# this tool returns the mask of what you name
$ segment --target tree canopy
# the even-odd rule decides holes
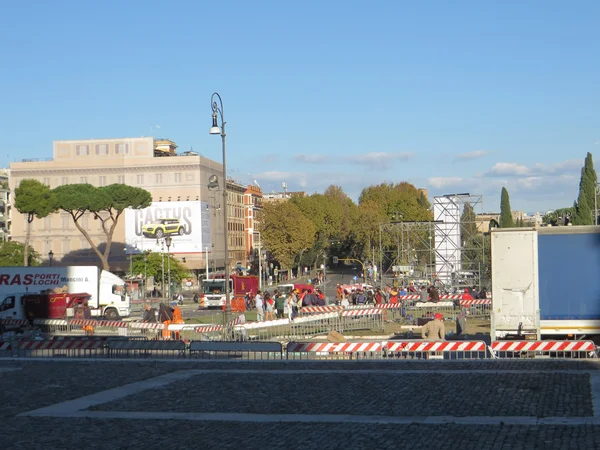
[[[296,204],[289,201],[265,203],[262,211],[261,232],[261,237],[264,245],[283,268],[291,268],[295,262],[300,262],[302,255],[314,245],[316,228],[311,219],[307,218]]]
[[[510,205],[510,201],[509,196],[507,189],[503,186],[501,193],[500,216],[500,228],[510,228],[515,226]]]
[[[27,262],[26,266],[39,266],[41,262],[40,255],[31,247],[26,251],[23,243],[15,241],[6,241],[1,243],[0,244],[0,266],[23,266],[25,255],[27,252]]]
[[[161,283],[163,275],[163,257],[160,253],[147,251],[144,253],[132,256],[132,267],[133,271],[131,275],[135,277],[139,276],[146,277],[154,277],[155,283]],[[183,265],[180,260],[172,255],[164,254],[164,278],[166,284],[168,276],[169,261],[170,259],[170,275],[172,283],[179,283],[185,278],[189,278],[189,271]]]
[[[100,259],[104,270],[110,270],[108,260],[111,250],[113,235],[119,219],[125,209],[129,208],[136,209],[142,209],[149,206],[152,200],[150,193],[143,189],[122,184],[114,184],[103,187],[95,187],[89,184],[72,184],[60,186],[54,189],[57,207],[70,215],[76,227],[86,239],[95,253]],[[93,241],[88,231],[83,228],[80,220],[85,213],[90,213],[93,218],[100,221],[102,231],[106,238],[104,251],[100,251],[99,244]]]
[[[597,175],[594,168],[592,155],[588,152],[585,159],[584,165],[581,171],[581,175],[579,187],[579,192],[577,200],[575,204],[575,214],[573,219],[574,225],[591,225],[595,224],[595,213],[594,209],[596,205],[595,200],[597,179]]]
[[[23,262],[26,267],[30,259],[28,255],[31,232],[31,222],[36,218],[43,218],[54,212],[57,208],[56,197],[50,188],[44,184],[34,179],[23,179],[15,190],[14,206],[18,211],[26,216],[27,224],[23,255]]]

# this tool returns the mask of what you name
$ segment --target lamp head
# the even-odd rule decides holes
[[[50,250],[48,254],[48,256],[49,260],[53,260],[53,257],[54,255],[52,250]]]
[[[207,186],[209,190],[215,190],[219,188],[219,185],[218,176],[214,174],[210,176],[208,180],[208,186]]]
[[[209,133],[214,135],[221,134],[221,130],[217,123],[217,116],[216,112],[213,112],[212,117],[212,126],[210,129]]]
[[[172,238],[169,236],[168,235],[165,239],[165,243],[167,247],[170,247],[172,243]]]

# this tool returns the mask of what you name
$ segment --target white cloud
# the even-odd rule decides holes
[[[486,156],[491,153],[490,151],[486,150],[478,150],[476,151],[468,152],[457,154],[454,159],[457,160],[471,160],[479,158]]]
[[[526,176],[530,174],[530,169],[526,166],[514,163],[508,163],[501,162],[494,164],[491,169],[487,172],[486,176]]]
[[[405,161],[410,160],[415,154],[408,152],[372,152],[353,156],[348,156],[343,159],[351,163],[370,166],[373,168],[385,168],[390,166],[395,160]]]
[[[306,155],[300,154],[302,155],[296,155],[294,158],[296,162],[301,163],[306,163],[315,164],[327,162],[329,159],[327,155]]]
[[[308,187],[308,174],[305,172],[296,172],[274,171],[270,171],[266,172],[260,173],[254,175],[256,179],[260,182],[261,181],[284,181],[297,184],[303,188]]]
[[[433,177],[428,179],[427,181],[430,187],[431,186],[435,188],[445,188],[463,185],[465,183],[465,179],[460,177]]]

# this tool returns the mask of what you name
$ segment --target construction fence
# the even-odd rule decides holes
[[[598,350],[592,341],[496,341],[488,345],[482,341],[448,341],[402,340],[344,342],[339,343],[319,342],[291,342],[284,344],[280,342],[194,341],[187,343],[183,341],[154,341],[105,337],[70,337],[70,338],[38,340],[22,339],[0,341],[0,358],[42,358],[47,357],[116,359],[120,358],[149,359],[159,359],[163,358],[191,360],[198,359],[214,360],[227,359],[254,360],[362,360],[395,361],[411,359],[475,360],[488,359],[543,358],[578,359],[598,359]]]

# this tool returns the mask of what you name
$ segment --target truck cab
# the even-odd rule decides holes
[[[22,320],[26,319],[25,314],[23,297],[27,293],[15,293],[13,294],[9,294],[0,298],[0,320],[12,319],[17,320]]]

